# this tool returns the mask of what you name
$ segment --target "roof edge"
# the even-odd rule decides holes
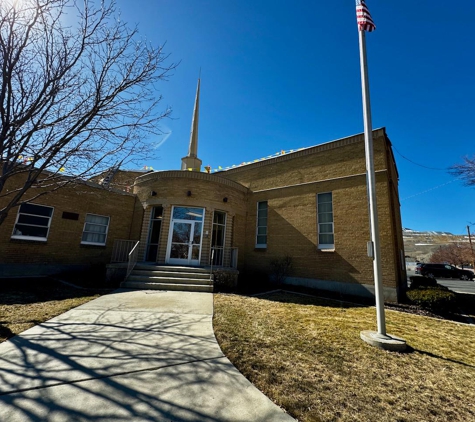
[[[283,154],[279,156],[251,163],[220,171],[223,175],[231,173],[235,173],[252,168],[256,168],[275,163],[281,162],[327,150],[333,149],[360,142],[364,142],[364,133],[361,133],[330,141],[310,147],[302,148],[296,151]],[[386,127],[381,127],[373,130],[373,136],[384,136],[387,140]]]

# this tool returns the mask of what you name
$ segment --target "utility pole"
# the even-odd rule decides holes
[[[471,250],[471,254],[472,260],[471,265],[472,263],[472,268],[475,269],[475,263],[474,252],[471,238],[470,227],[469,225],[465,226],[467,227],[468,236]]]

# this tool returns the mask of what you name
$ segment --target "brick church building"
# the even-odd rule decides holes
[[[293,270],[284,282],[355,295],[369,295],[374,291],[372,259],[367,256],[367,242],[370,238],[365,160],[364,135],[360,134],[216,172],[203,170],[198,152],[199,81],[188,154],[182,159],[181,170],[138,172],[114,169],[100,177],[40,197],[32,203],[23,204],[0,226],[0,278],[31,274],[49,274],[68,268],[83,268],[92,264],[107,264],[120,261],[136,245],[136,261],[155,265],[236,268],[241,272],[267,272],[272,260],[291,257]],[[390,143],[385,128],[373,130],[374,153],[384,292],[386,299],[397,300],[406,285],[406,279],[398,187],[398,174]]]

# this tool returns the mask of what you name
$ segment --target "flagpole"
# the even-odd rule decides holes
[[[378,336],[386,337],[386,330],[383,289],[382,284],[381,254],[377,208],[376,188],[373,153],[372,125],[367,64],[365,30],[359,30],[360,63],[361,71],[362,94],[364,126],[366,165],[369,203],[371,244],[369,251],[373,259],[373,263],[377,320]]]
[[[375,175],[373,153],[373,144],[370,99],[366,52],[365,30],[371,32],[376,28],[365,2],[365,0],[356,0],[356,11],[359,34],[360,61],[361,73],[364,126],[365,150],[368,200],[369,204],[370,228],[370,234],[371,240],[368,244],[368,256],[372,257],[373,261],[373,267],[375,291],[375,297],[377,316],[377,332],[366,330],[360,333],[361,339],[373,346],[387,350],[394,351],[402,351],[406,349],[406,343],[403,339],[387,334],[386,329],[382,280],[381,255],[377,208]]]

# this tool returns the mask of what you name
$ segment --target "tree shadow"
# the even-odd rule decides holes
[[[224,356],[216,342],[212,328],[211,314],[185,314],[161,313],[159,309],[148,309],[126,306],[118,293],[107,299],[110,306],[105,310],[90,303],[31,329],[0,345],[0,413],[6,421],[74,420],[103,421],[149,420],[178,421],[205,421],[292,420],[260,393],[257,397],[251,385]]]
[[[14,336],[15,334],[7,327],[3,325],[5,323],[2,321],[0,321],[0,341],[8,339]]]

